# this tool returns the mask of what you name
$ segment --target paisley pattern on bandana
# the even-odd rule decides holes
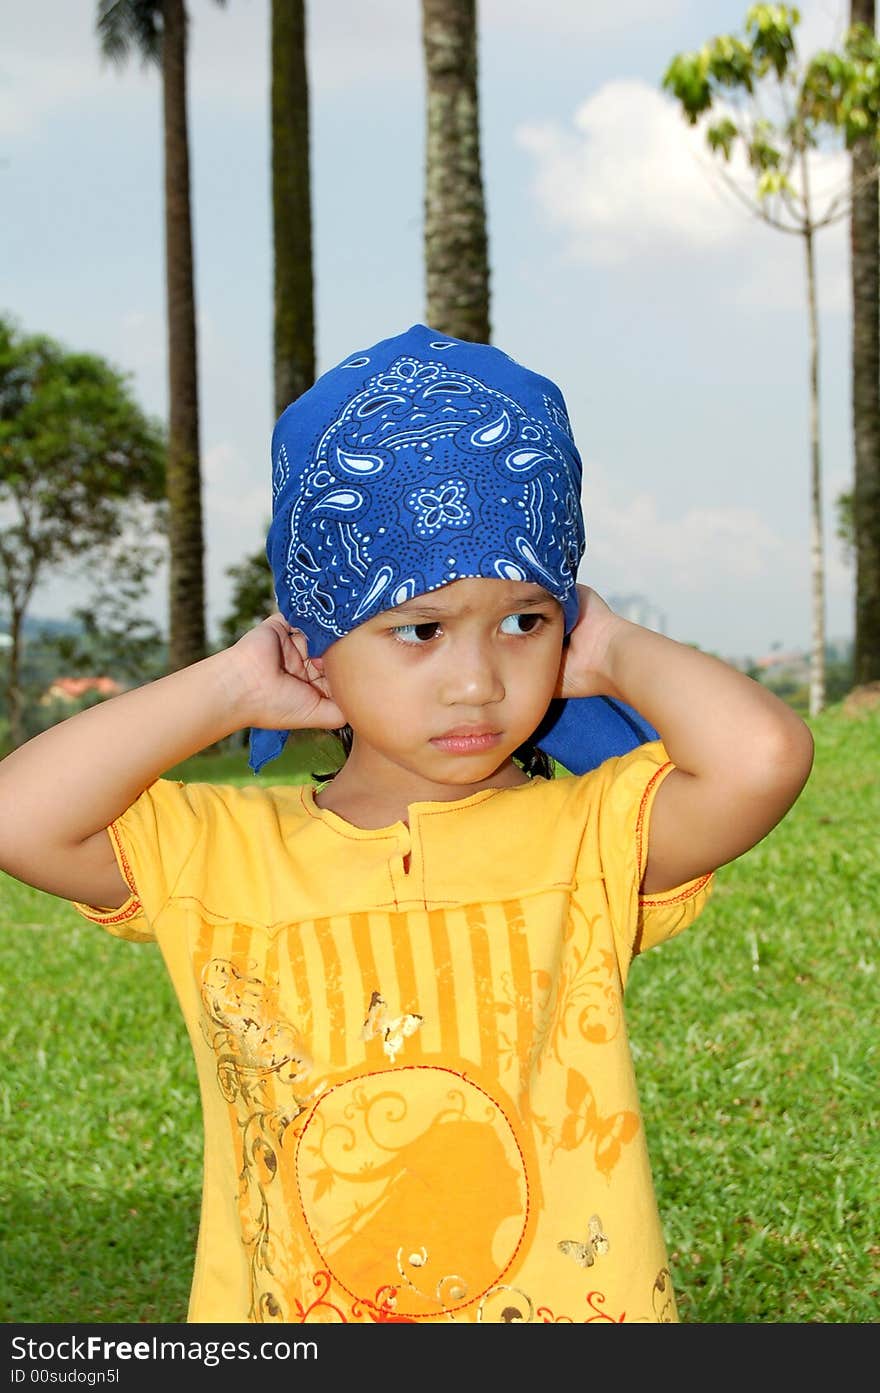
[[[444,340],[425,344],[425,358],[406,353],[373,373],[326,426],[311,457],[295,478],[296,437],[280,431],[274,463],[273,494],[276,514],[283,503],[286,548],[277,584],[279,608],[307,633],[314,654],[373,615],[455,580],[475,576],[538,582],[563,604],[572,599],[584,543],[580,506],[580,469],[563,405],[541,393],[542,415],[525,409],[514,397],[443,360]],[[369,365],[369,355],[355,360],[360,371]],[[507,356],[485,348],[516,370]]]
[[[422,324],[350,356],[324,373],[279,416],[272,436],[273,514],[266,545],[279,613],[305,634],[312,657],[376,614],[461,578],[484,577],[538,583],[561,603],[567,633],[576,625],[579,609],[577,574],[585,546],[581,501],[582,468],[562,393],[553,381],[527,368],[496,347],[445,336]],[[573,772],[582,772],[657,735],[633,709],[603,696],[558,701],[537,744]],[[250,735],[250,768],[256,773],[283,750],[289,732],[254,729]]]

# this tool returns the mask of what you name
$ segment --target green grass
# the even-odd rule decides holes
[[[816,756],[812,778],[791,813],[759,846],[719,874],[711,906],[692,929],[634,964],[627,1006],[659,1199],[677,1283],[682,1320],[705,1322],[865,1322],[880,1318],[880,1146],[877,1079],[880,990],[876,953],[880,934],[880,713],[848,719],[838,708],[814,721]]]
[[[875,1322],[880,1314],[880,1138],[878,1134],[878,938],[880,934],[880,711],[852,718],[833,708],[813,723],[817,754],[813,776],[794,810],[761,845],[719,874],[711,905],[691,930],[636,962],[629,983],[627,1009],[658,1193],[683,1321],[694,1323],[793,1322]],[[80,919],[68,905],[0,876],[0,1123],[0,1320],[7,1322],[175,1322],[184,1320],[193,1259],[201,1176],[201,1138],[197,1089],[189,1045],[156,948],[114,940]],[[295,740],[263,779],[298,781],[329,764],[330,748]],[[175,772],[182,778],[250,781],[243,749],[201,755]]]

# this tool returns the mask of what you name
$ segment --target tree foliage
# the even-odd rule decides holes
[[[141,538],[136,548],[130,547],[128,538],[120,538],[107,549],[105,563],[99,569],[86,602],[71,610],[72,627],[45,641],[56,653],[61,664],[69,671],[100,675],[109,674],[122,683],[136,685],[162,676],[166,659],[166,643],[156,623],[141,612],[140,608],[147,585],[164,556],[165,548]]]
[[[728,188],[770,226],[802,236],[805,254],[809,342],[812,635],[810,711],[815,716],[825,705],[824,549],[822,519],[819,378],[819,330],[813,238],[819,229],[849,214],[855,189],[848,179],[817,208],[812,186],[810,159],[812,152],[849,149],[867,142],[875,154],[863,175],[865,181],[877,180],[880,151],[880,47],[868,26],[855,24],[847,31],[840,50],[823,50],[804,62],[798,52],[796,34],[801,15],[793,5],[757,3],[746,11],[743,35],[718,35],[695,51],[677,54],[668,65],[661,84],[676,98],[687,121],[693,126],[705,118],[708,147],[719,160]],[[744,156],[750,188],[725,171],[737,153]]]
[[[815,217],[805,204],[807,193],[799,177],[802,155],[809,150],[852,149],[857,140],[869,138],[880,157],[880,45],[866,25],[855,25],[846,32],[840,50],[822,50],[803,62],[798,52],[796,34],[801,15],[795,7],[782,4],[753,4],[746,12],[743,37],[724,35],[713,38],[698,50],[677,54],[668,65],[661,84],[679,101],[684,117],[693,126],[704,116],[715,116],[704,132],[710,149],[729,163],[740,148],[751,172],[761,217],[787,230],[801,232],[806,217],[817,228],[846,215],[849,205],[849,188],[843,184]],[[729,186],[742,196],[741,186],[730,181]],[[876,168],[867,176],[876,179]]]
[[[140,539],[154,534],[161,521],[164,490],[165,447],[162,427],[144,413],[135,400],[127,377],[96,355],[71,352],[47,336],[21,334],[9,318],[0,316],[0,597],[8,614],[11,643],[7,673],[7,698],[14,741],[21,735],[20,669],[22,625],[36,587],[49,573],[70,572],[85,561],[94,580],[105,573],[121,537]]]
[[[139,55],[144,65],[161,62],[161,40],[163,28],[163,0],[99,0],[97,24],[103,53],[116,64],[123,64],[133,51]]]

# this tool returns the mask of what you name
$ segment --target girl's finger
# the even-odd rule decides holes
[[[308,644],[306,636],[303,631],[290,625],[287,630],[287,638],[294,648],[302,661],[303,665],[307,665],[308,659]]]
[[[310,684],[326,698],[332,700],[328,684],[327,679],[322,669],[318,668],[311,659],[307,659],[305,665],[305,675]]]

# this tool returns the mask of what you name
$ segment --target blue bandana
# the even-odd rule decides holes
[[[266,545],[279,612],[306,635],[313,657],[374,615],[461,578],[486,577],[538,583],[561,603],[568,633],[578,618],[577,571],[585,547],[581,502],[581,464],[562,395],[554,382],[527,369],[496,347],[452,338],[416,324],[406,332],[351,355],[324,374],[279,416],[272,437],[273,514]],[[251,731],[251,768],[256,772],[283,749],[287,731]]]

